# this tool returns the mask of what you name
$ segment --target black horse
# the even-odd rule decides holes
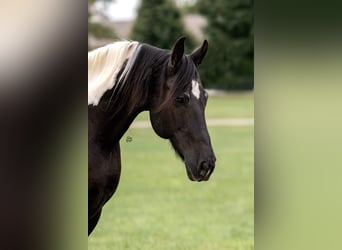
[[[176,41],[172,51],[160,49],[143,43],[125,41],[117,42],[95,50],[88,54],[88,114],[89,118],[88,135],[88,236],[92,231],[99,220],[102,208],[114,193],[119,182],[121,166],[119,141],[137,115],[142,111],[149,110],[153,129],[161,137],[170,140],[173,147],[185,164],[188,177],[193,181],[207,181],[214,170],[216,160],[213,151],[205,120],[204,111],[208,97],[202,86],[197,69],[208,50],[208,41],[204,41],[202,46],[189,55],[184,55],[184,36]]]

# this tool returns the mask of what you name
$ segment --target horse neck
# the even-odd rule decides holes
[[[94,136],[98,137],[98,142],[110,148],[116,145],[127,130],[137,115],[141,112],[150,108],[150,100],[158,94],[160,87],[160,77],[166,73],[161,70],[165,67],[165,63],[168,56],[163,50],[156,49],[149,46],[142,46],[139,52],[137,63],[134,64],[131,71],[136,73],[135,74],[131,74],[124,78],[124,82],[118,83],[116,90],[108,90],[103,96],[97,106],[91,106],[88,109],[90,118],[94,123]]]
[[[91,124],[89,126],[89,135],[94,143],[98,144],[102,148],[111,151],[114,147],[119,141],[127,130],[137,115],[145,109],[142,105],[138,105],[132,109],[133,108],[126,105],[121,106],[114,114],[110,110],[106,109],[105,105],[100,103],[98,106],[89,106],[88,109],[89,120]],[[129,104],[129,101],[125,103]]]

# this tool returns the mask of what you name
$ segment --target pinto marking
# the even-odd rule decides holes
[[[134,60],[136,56],[132,56],[137,49],[139,43],[134,41],[120,41],[108,45],[94,50],[88,53],[88,105],[96,106],[99,102],[104,93],[109,89],[113,88],[117,81],[116,77],[125,61],[128,59],[125,69],[121,77],[125,76],[129,71],[130,67],[133,63],[132,60]]]
[[[194,80],[192,80],[192,94],[198,99],[200,98],[200,94],[199,85],[198,81]]]

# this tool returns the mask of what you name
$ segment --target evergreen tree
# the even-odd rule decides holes
[[[201,77],[206,87],[226,89],[252,89],[254,85],[253,78],[254,67],[253,63],[254,57],[253,30],[253,0],[197,0],[197,6],[200,12],[207,17],[208,25],[204,31],[209,40],[209,48],[208,53],[201,67]]]
[[[171,49],[176,39],[182,36],[186,36],[186,49],[189,54],[194,47],[194,39],[185,31],[180,11],[172,0],[141,0],[141,3],[138,9],[138,14],[133,27],[131,35],[131,39],[150,44],[165,49]]]

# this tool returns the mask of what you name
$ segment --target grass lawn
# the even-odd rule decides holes
[[[210,127],[209,130],[217,160],[216,169],[208,182],[192,182],[187,178],[184,164],[176,156],[168,141],[159,138],[150,128],[142,129],[129,129],[121,141],[122,157],[122,173],[119,187],[115,195],[105,206],[99,223],[90,237],[88,243],[88,250],[131,249],[156,249],[160,250],[173,249],[195,250],[236,249],[254,249],[254,241],[254,129],[251,125],[246,127]],[[207,116],[214,118],[236,118],[253,117],[253,94],[232,94],[227,96],[212,98],[213,102],[208,104]],[[133,137],[131,142],[124,141],[127,136]]]

